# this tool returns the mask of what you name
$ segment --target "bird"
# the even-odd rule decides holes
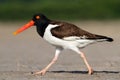
[[[60,52],[66,49],[71,50],[75,52],[80,55],[80,56],[83,60],[88,70],[88,74],[92,75],[94,71],[88,62],[88,61],[85,54],[79,50],[89,45],[94,43],[108,41],[108,42],[112,42],[113,40],[113,38],[101,35],[94,34],[82,29],[75,25],[67,22],[54,20],[47,18],[44,14],[40,13],[36,13],[38,14],[33,15],[33,17],[28,23],[24,25],[20,28],[16,30],[13,34],[16,35],[29,28],[32,26],[36,26],[37,33],[45,40],[49,43],[56,47],[55,52],[55,54],[53,58],[49,64],[44,68],[40,71],[35,72],[32,74],[37,75],[45,75],[49,68],[55,63],[56,63],[57,60],[59,56]]]

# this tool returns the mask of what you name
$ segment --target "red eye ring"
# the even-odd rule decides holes
[[[36,16],[36,19],[40,19],[40,16]]]

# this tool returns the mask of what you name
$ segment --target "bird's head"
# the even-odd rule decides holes
[[[29,27],[36,26],[43,26],[41,25],[49,21],[49,19],[47,17],[40,13],[36,14],[35,14],[32,19],[33,20],[31,20],[26,24],[14,32],[13,34],[16,35],[25,30],[29,28]]]

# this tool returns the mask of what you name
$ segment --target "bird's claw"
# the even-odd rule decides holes
[[[91,75],[92,75],[94,71],[92,70],[94,69],[89,69],[88,74]]]
[[[43,69],[43,70],[33,73],[33,75],[39,75],[40,73],[41,76],[45,75],[46,72],[47,71]]]

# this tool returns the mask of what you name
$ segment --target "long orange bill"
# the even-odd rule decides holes
[[[25,30],[34,25],[34,21],[32,20],[26,24],[22,27],[15,31],[13,34],[16,35]]]

